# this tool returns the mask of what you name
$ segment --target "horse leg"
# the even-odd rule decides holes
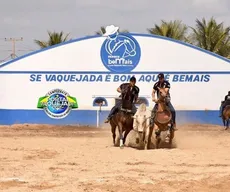
[[[174,131],[174,125],[172,121],[169,127],[167,124],[168,128],[167,133],[165,140],[165,142],[170,144],[171,140],[171,134],[173,129]]]
[[[144,144],[145,148],[144,147],[145,150],[148,149],[149,137],[149,127],[147,128],[146,129],[143,133],[144,140]]]
[[[155,131],[156,137],[156,149],[160,148],[159,147],[159,146],[161,139],[160,135],[161,133],[160,129],[159,128]]]
[[[149,127],[148,130],[149,128],[149,134],[148,138],[147,149],[150,149],[151,147],[150,148],[152,140],[151,137],[152,139],[153,127]]]
[[[157,140],[156,143],[156,147],[158,150],[159,146],[159,145],[161,141],[160,135],[161,131],[159,131],[159,135],[157,135],[156,140]]]
[[[225,129],[226,131],[229,127],[229,123],[230,119],[226,120],[226,127]]]
[[[172,142],[174,137],[174,133],[175,131],[176,130],[172,129],[170,131],[170,141],[169,139],[170,149],[172,146]]]
[[[126,129],[124,135],[123,142],[125,145],[127,135],[128,135],[131,130],[132,129]]]
[[[119,134],[120,142],[120,148],[123,148],[124,147],[123,138],[123,127],[121,123],[118,123]]]
[[[222,119],[224,127],[225,127],[225,120],[223,116]]]
[[[113,140],[114,147],[116,144],[116,125],[112,124],[111,127],[111,129]]]

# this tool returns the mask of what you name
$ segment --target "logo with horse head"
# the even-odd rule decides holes
[[[105,67],[109,70],[113,72],[129,72],[133,70],[139,63],[141,55],[141,49],[139,44],[136,39],[132,36],[128,34],[118,33],[119,27],[115,27],[114,25],[111,25],[106,27],[106,32],[102,35],[108,38],[103,42],[101,49],[101,59]]]
[[[65,91],[61,89],[55,89],[50,91],[44,96],[39,98],[38,105],[37,103],[37,108],[43,109],[45,112],[50,118],[59,119],[65,118],[71,111],[74,108],[78,108],[78,106],[76,98],[71,96]]]

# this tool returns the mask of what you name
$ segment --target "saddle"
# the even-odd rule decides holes
[[[168,107],[163,111],[158,111],[158,104],[157,106],[154,117],[153,117],[156,122],[160,124],[166,124],[170,123],[170,122],[172,118],[172,116],[171,112]]]
[[[223,104],[226,106],[230,105],[230,100],[226,100]]]
[[[119,111],[124,111],[122,112],[130,113],[134,114],[136,112],[132,110],[133,106],[132,108],[132,103],[128,100],[122,100],[121,105],[119,108]]]

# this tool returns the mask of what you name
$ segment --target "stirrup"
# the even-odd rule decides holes
[[[177,123],[173,123],[173,127],[174,131],[177,131],[179,129],[175,126],[176,124]]]
[[[109,123],[110,122],[110,118],[108,118],[103,122],[105,123]]]

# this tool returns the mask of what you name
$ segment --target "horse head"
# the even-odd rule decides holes
[[[138,130],[136,131],[143,133],[141,132],[145,132],[145,131],[150,125],[151,112],[148,110],[147,109],[145,104],[143,103],[142,103],[135,114],[132,118],[134,119],[133,124],[133,126],[134,130]]]
[[[158,111],[162,111],[166,110],[167,106],[166,108],[166,103],[167,93],[164,88],[162,88],[158,87],[159,93],[159,97],[157,102],[158,104]]]
[[[166,93],[165,88],[162,88],[158,87],[159,93],[160,93],[159,96],[157,103],[158,103],[157,112],[155,117],[155,121],[159,122],[157,123],[160,124],[166,124],[171,121],[172,115],[168,107],[167,106],[167,91]]]
[[[167,91],[166,93],[165,88],[162,88],[158,87],[159,93],[160,93],[159,96],[159,101],[164,102],[165,102],[166,97],[167,95]]]

